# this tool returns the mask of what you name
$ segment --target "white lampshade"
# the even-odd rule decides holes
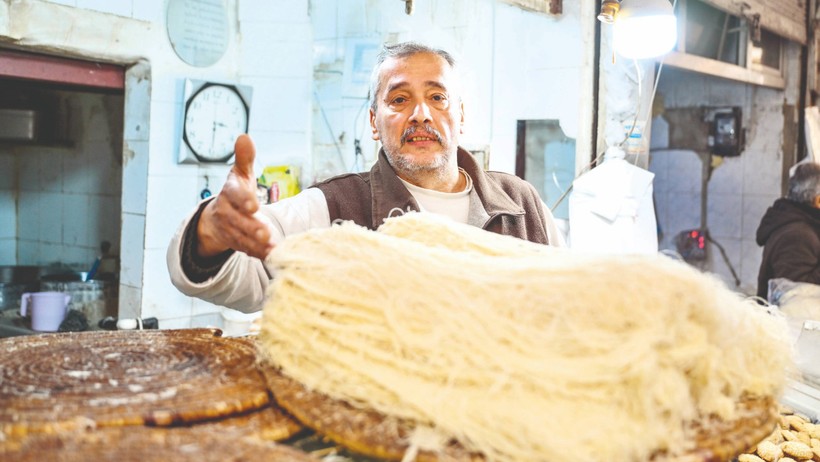
[[[674,48],[677,40],[677,23],[672,6],[668,0],[622,0],[621,7],[613,26],[614,49],[620,55],[629,59],[639,59],[652,58],[665,54]]]

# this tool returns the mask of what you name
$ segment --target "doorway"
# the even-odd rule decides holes
[[[0,266],[43,266],[45,274],[95,272],[99,278],[115,281],[119,278],[119,261],[122,226],[123,131],[125,69],[120,66],[0,49],[0,190]],[[117,315],[115,303],[111,314]]]

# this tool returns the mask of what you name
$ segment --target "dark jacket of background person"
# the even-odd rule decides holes
[[[785,198],[780,198],[765,213],[757,230],[756,239],[758,245],[764,246],[762,261],[759,274],[757,295],[767,299],[769,279],[784,278],[797,282],[805,282],[820,284],[820,209]]]

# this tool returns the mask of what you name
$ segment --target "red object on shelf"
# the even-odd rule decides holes
[[[273,182],[270,187],[269,192],[269,203],[271,203],[278,202],[280,195],[279,185],[277,182]]]

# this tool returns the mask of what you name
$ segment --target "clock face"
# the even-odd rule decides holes
[[[183,134],[184,141],[197,158],[201,161],[210,162],[225,162],[234,154],[234,144],[237,137],[241,134],[247,132],[248,124],[248,107],[236,88],[227,85],[215,84],[204,84],[186,103]]]

